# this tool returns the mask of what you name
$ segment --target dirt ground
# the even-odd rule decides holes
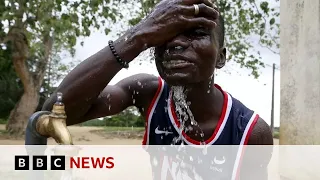
[[[102,133],[100,132],[103,132],[103,128],[95,127],[88,127],[70,126],[72,127],[68,127],[73,138],[73,140],[74,144],[83,145],[140,145],[142,142],[142,138],[139,138],[139,136],[135,136],[135,137],[129,139],[127,138],[114,138],[115,134],[111,134],[109,137],[108,134]],[[0,135],[0,145],[23,145],[24,143],[24,139],[14,139],[9,137],[5,135]],[[56,143],[51,137],[48,141],[49,146],[50,145],[55,145]],[[5,125],[0,125],[0,131],[5,129]],[[119,137],[124,136],[123,134],[119,134]]]
[[[111,134],[102,133],[103,131],[104,133],[103,128],[97,127],[88,127],[70,126],[72,127],[68,127],[73,138],[73,140],[74,144],[83,145],[140,145],[142,141],[142,135],[130,134],[128,139],[128,135],[115,132]],[[4,135],[0,135],[0,145],[23,145],[24,143],[24,139],[15,139],[8,137]],[[48,141],[49,146],[50,145],[54,145],[56,144],[54,140],[50,138]],[[5,129],[5,125],[0,125],[0,131]],[[280,142],[276,139],[273,140],[277,146]],[[121,138],[116,138],[119,137]]]

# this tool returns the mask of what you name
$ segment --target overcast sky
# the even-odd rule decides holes
[[[228,92],[243,103],[249,108],[257,112],[270,125],[271,109],[272,77],[272,64],[276,62],[276,67],[279,67],[280,61],[280,56],[275,54],[270,51],[259,46],[255,46],[255,48],[260,50],[263,62],[267,64],[266,68],[260,70],[261,72],[259,79],[255,79],[247,74],[251,73],[245,69],[241,69],[237,64],[230,62],[222,69],[216,72],[218,74],[215,78],[215,83],[219,84],[222,88]],[[109,39],[115,40],[116,36],[114,32],[107,36],[105,35],[103,31],[96,31],[92,33],[90,37],[84,39],[84,46],[80,46],[80,40],[76,48],[76,54],[75,59],[80,60],[84,60],[106,46]],[[126,77],[139,73],[148,73],[158,75],[158,73],[154,63],[150,61],[143,61],[143,62],[136,60],[131,63],[129,70],[123,69],[117,74],[111,82],[113,84]],[[275,126],[279,126],[280,112],[280,71],[278,68],[275,73],[275,102],[274,106],[275,110]],[[141,59],[145,57],[142,53],[141,55],[135,59]]]

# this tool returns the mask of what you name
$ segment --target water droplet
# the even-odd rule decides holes
[[[192,156],[189,156],[190,161],[194,161],[193,160]]]
[[[110,92],[107,96],[107,98],[110,98],[111,94],[110,96]]]
[[[207,146],[205,145],[203,149],[203,155],[206,155],[207,153]]]
[[[139,80],[137,83],[140,87],[142,84]]]
[[[109,105],[108,109],[109,107],[109,112],[111,109],[111,105]]]
[[[206,92],[209,94],[210,93],[210,89]]]
[[[158,161],[155,156],[153,159],[153,165],[156,166],[158,165]]]
[[[57,92],[57,102],[62,102],[63,98],[63,94],[61,92]]]

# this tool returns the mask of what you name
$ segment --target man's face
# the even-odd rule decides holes
[[[159,47],[155,48],[155,60],[158,71],[160,75],[168,84],[173,85],[184,85],[197,83],[201,82],[206,81],[210,78],[213,73],[218,61],[220,65],[222,60],[224,64],[225,52],[223,48],[219,49],[218,40],[218,34],[208,29],[199,28],[197,29],[189,30],[184,33],[179,35],[170,41]]]

